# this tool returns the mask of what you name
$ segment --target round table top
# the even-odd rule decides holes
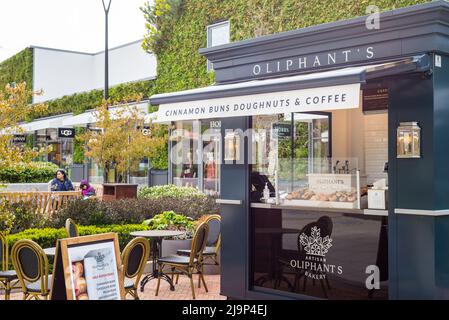
[[[133,236],[137,237],[158,238],[169,237],[182,235],[186,232],[185,231],[165,230],[147,230],[143,231],[137,231],[129,233]]]
[[[44,253],[48,256],[55,256],[56,251],[56,247],[51,247],[43,249]]]

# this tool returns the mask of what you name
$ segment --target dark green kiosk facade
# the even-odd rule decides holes
[[[221,293],[234,299],[449,299],[449,2],[435,1],[427,4],[381,13],[379,28],[370,28],[365,17],[331,23],[200,50],[213,64],[217,83],[211,87],[153,96],[150,103],[159,105],[158,122],[172,123],[170,180],[176,184],[197,186],[219,197],[222,218]]]

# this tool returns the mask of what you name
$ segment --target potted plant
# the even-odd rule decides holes
[[[174,237],[171,239],[163,239],[162,244],[162,251],[161,255],[164,256],[175,254],[177,253],[177,250],[184,249],[190,249],[194,232],[194,225],[192,219],[184,215],[175,213],[174,211],[165,211],[160,214],[155,215],[153,218],[144,221],[144,224],[148,225],[151,230],[169,230],[184,231],[183,235]]]

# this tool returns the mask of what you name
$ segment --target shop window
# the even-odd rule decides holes
[[[204,120],[200,121],[190,121],[176,122],[170,133],[171,172],[170,181],[177,186],[189,186],[197,188],[206,194],[212,196],[218,196],[220,192],[220,171],[221,147],[221,122],[212,120]]]
[[[178,186],[189,186],[199,188],[198,153],[199,125],[199,121],[184,121],[182,122],[176,122],[174,128],[170,131],[171,157],[171,168],[172,166],[171,175],[172,183]]]
[[[202,157],[203,172],[202,183],[202,189],[205,194],[218,197],[220,189],[220,167],[221,151],[220,147],[221,133],[221,121],[211,121],[203,120],[201,124]]]
[[[220,22],[207,26],[207,46],[208,48],[229,43],[230,41],[230,25],[229,21]],[[208,59],[207,64],[207,70],[208,72],[213,70],[213,65]]]

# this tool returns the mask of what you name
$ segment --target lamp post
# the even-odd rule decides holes
[[[102,2],[105,14],[105,67],[104,65],[105,71],[105,78],[104,97],[106,105],[106,109],[108,109],[109,88],[108,73],[108,15],[111,3],[112,0],[109,0],[107,5],[106,7],[105,0],[102,0]],[[103,177],[105,182],[108,182],[109,169],[107,170],[106,171],[106,167],[109,167],[109,164],[106,164],[104,169]]]
[[[109,93],[108,90],[109,86],[108,79],[108,15],[111,3],[112,0],[109,0],[107,7],[105,4],[105,0],[102,0],[104,10],[105,14],[105,82],[104,95],[104,99],[107,101],[109,97]]]

